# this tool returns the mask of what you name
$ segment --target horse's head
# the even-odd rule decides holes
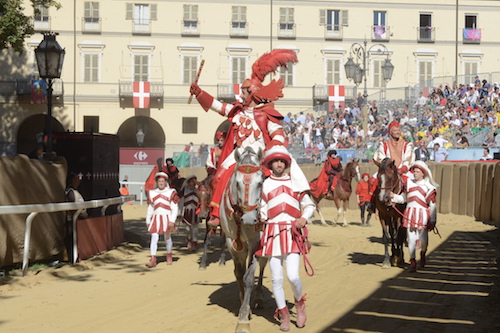
[[[197,195],[199,202],[200,207],[200,211],[198,215],[200,219],[205,219],[207,218],[210,211],[210,207],[209,207],[212,195],[211,181],[208,177],[202,181],[198,187]]]
[[[235,151],[236,167],[230,186],[230,195],[231,203],[235,212],[240,218],[243,224],[256,224],[259,220],[259,206],[262,189],[262,185],[264,178],[261,167],[262,153],[261,149],[256,153],[251,147],[247,147],[241,155],[237,150]]]
[[[346,165],[344,173],[345,178],[349,181],[353,178],[355,177],[357,182],[361,181],[361,178],[359,168],[359,159],[355,158],[354,158]]]
[[[389,194],[397,188],[399,184],[399,175],[393,159],[385,158],[381,161],[378,173],[378,178],[379,200],[383,202],[388,202],[389,198]]]

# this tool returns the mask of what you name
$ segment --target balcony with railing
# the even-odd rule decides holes
[[[50,31],[51,29],[51,17],[49,16],[35,16],[33,22],[35,31]]]
[[[119,80],[119,91],[120,107],[127,108],[134,107],[133,98],[134,93],[133,82],[135,81],[131,81]],[[156,108],[160,109],[163,108],[164,92],[163,82],[154,81],[156,82],[150,82],[150,87],[149,96],[150,100],[149,104],[149,108]]]
[[[237,21],[231,21],[230,24],[230,36],[233,37],[240,38],[244,38],[248,37],[248,24],[247,22]]]
[[[390,27],[386,25],[374,25],[372,28],[372,41],[389,41],[391,36]]]
[[[296,37],[296,24],[294,23],[278,23],[278,35],[277,33],[278,38],[285,39],[295,39]]]
[[[463,31],[463,43],[472,44],[478,44],[481,42],[482,34],[482,30],[480,29],[464,28]]]
[[[338,24],[326,24],[325,27],[324,35],[326,40],[342,40],[343,36],[343,26]]]
[[[83,17],[82,20],[82,32],[85,33],[101,33],[101,18],[97,17]]]
[[[217,84],[217,99],[221,101],[221,102],[230,103],[237,101],[235,94],[235,84],[228,83],[226,84]]]
[[[435,28],[430,26],[422,26],[417,28],[417,40],[418,42],[427,43],[433,43],[435,40]]]
[[[151,21],[146,19],[135,19],[133,20],[132,21],[132,33],[134,34],[143,35],[147,35],[151,34]]]
[[[181,35],[184,36],[195,36],[195,37],[200,35],[200,31],[199,26],[200,24],[198,20],[183,20],[181,24],[182,24],[181,29]]]

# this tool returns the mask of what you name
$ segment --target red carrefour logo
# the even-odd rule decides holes
[[[141,161],[146,160],[148,156],[148,154],[146,152],[142,151],[138,151],[133,155],[136,160]]]

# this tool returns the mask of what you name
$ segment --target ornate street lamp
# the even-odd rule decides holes
[[[367,45],[367,41],[365,40],[362,45],[358,43],[351,44],[350,54],[345,65],[344,65],[346,76],[349,81],[353,80],[356,87],[364,81],[364,90],[363,97],[365,102],[362,109],[363,123],[363,128],[366,134],[368,132],[367,123],[368,119],[367,112],[367,99],[368,95],[367,90],[367,61],[370,55],[370,51],[375,47],[378,47],[376,53],[386,54],[387,58],[382,66],[382,73],[384,81],[387,83],[391,80],[394,68],[389,58],[390,52],[384,44],[378,44],[372,45],[368,50]],[[352,60],[355,56],[356,61]]]
[[[53,90],[52,86],[54,78],[60,78],[64,59],[65,52],[56,40],[57,33],[49,32],[43,32],[44,38],[35,50],[35,54],[40,78],[44,79],[47,83],[47,105],[48,111],[46,123],[47,145],[47,153],[52,153],[52,94]]]
[[[136,137],[137,143],[140,147],[142,146],[144,142],[145,134],[142,129],[138,129],[137,134],[136,132]]]

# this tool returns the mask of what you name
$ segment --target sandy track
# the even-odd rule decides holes
[[[303,270],[301,274],[307,297],[308,323],[304,329],[291,328],[291,332],[490,332],[500,330],[499,299],[499,277],[497,259],[499,255],[500,233],[496,226],[475,221],[472,217],[452,215],[438,215],[438,226],[443,239],[431,234],[428,267],[412,275],[401,268],[382,269],[383,249],[381,241],[381,228],[375,219],[371,228],[359,227],[359,211],[348,211],[349,227],[320,226],[318,219],[310,226],[310,238],[313,248],[309,258],[315,269],[315,277],[308,277]],[[3,277],[0,286],[0,331],[5,332],[197,332],[233,332],[237,321],[236,314],[239,304],[231,259],[224,268],[217,265],[218,250],[212,246],[207,271],[198,271],[199,253],[187,253],[182,230],[174,237],[174,265],[168,266],[163,262],[153,269],[147,269],[144,265],[148,260],[148,238],[143,220],[146,206],[124,206],[127,243],[113,250],[74,266],[69,265],[32,272],[26,277]],[[255,310],[251,322],[253,332],[279,332],[279,328],[272,318],[275,306],[271,292],[268,267],[264,283],[266,308]],[[333,208],[323,208],[327,220],[334,216]],[[291,289],[285,284],[287,299],[291,300]],[[163,261],[165,254],[163,244],[158,254]],[[292,321],[296,317],[293,307]]]

